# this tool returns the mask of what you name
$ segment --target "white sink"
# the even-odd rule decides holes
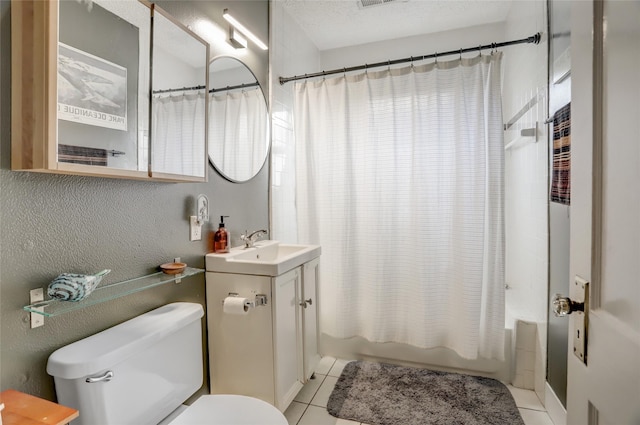
[[[206,271],[216,272],[271,276],[278,276],[321,255],[321,246],[315,245],[283,244],[278,241],[265,240],[256,242],[253,248],[238,247],[232,248],[228,254],[207,254],[205,260]]]

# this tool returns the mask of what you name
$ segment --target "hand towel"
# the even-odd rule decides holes
[[[570,180],[571,174],[571,152],[570,148],[571,138],[571,134],[570,103],[559,109],[554,115],[553,120],[553,147],[552,170],[552,178],[550,194],[550,201],[566,205],[570,205],[571,184]]]
[[[107,150],[87,147],[58,144],[58,162],[74,163],[81,164],[101,166],[107,166]]]

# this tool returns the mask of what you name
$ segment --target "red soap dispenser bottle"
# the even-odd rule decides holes
[[[224,222],[224,218],[230,216],[221,216],[218,230],[214,233],[214,253],[228,253],[229,251],[230,238],[229,233],[226,229]]]

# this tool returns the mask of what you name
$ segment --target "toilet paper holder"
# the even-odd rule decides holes
[[[245,304],[251,308],[261,306],[266,306],[267,304],[267,295],[263,294],[256,294],[254,299],[253,301],[249,301]],[[239,297],[239,293],[231,292],[227,294],[230,297]],[[224,304],[224,298],[221,302],[221,304]]]

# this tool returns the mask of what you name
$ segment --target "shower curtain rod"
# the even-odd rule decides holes
[[[199,85],[200,86],[187,87],[172,89],[156,90],[152,92],[152,94],[156,94],[169,93],[183,91],[189,91],[202,90],[206,88],[207,87],[203,86]]]
[[[255,87],[259,86],[259,84],[257,81],[253,83],[247,83],[233,86],[229,86],[222,88],[214,88],[210,90],[209,89],[209,93],[214,93],[224,91],[228,91],[236,89]]]
[[[256,80],[256,82],[252,83],[241,84],[233,86],[229,86],[222,88],[214,88],[209,90],[209,93],[213,93],[223,91],[227,91],[237,89],[253,87],[259,86],[259,84]],[[205,89],[205,86],[194,86],[192,87],[185,87],[176,89],[172,89],[160,90],[153,91],[153,94],[169,93],[173,92],[186,91],[202,90]]]
[[[494,43],[444,52],[437,52],[432,54],[393,60],[344,68],[318,72],[311,74],[298,75],[291,77],[279,77],[279,81],[281,85],[291,81],[311,78],[354,71],[361,70],[365,70],[370,68],[388,66],[402,63],[418,61],[443,56],[453,55],[457,54],[461,55],[464,53],[489,49],[495,49],[501,47],[519,44],[532,43],[538,45],[541,39],[541,35],[539,32],[526,38],[498,43]]]

